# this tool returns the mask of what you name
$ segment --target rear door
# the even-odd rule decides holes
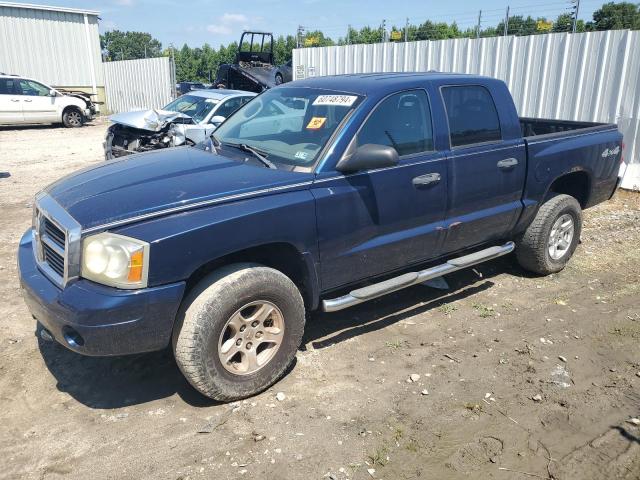
[[[501,111],[497,108],[491,91],[483,85],[444,85],[440,90],[447,116],[450,136],[448,191],[447,228],[443,253],[448,253],[490,241],[504,238],[514,226],[522,207],[521,199],[526,173],[526,153],[522,138],[507,138],[503,126],[509,120],[507,111]]]
[[[14,124],[23,123],[22,100],[18,90],[18,79],[13,77],[2,77],[0,80],[0,124]]]
[[[58,117],[56,102],[56,97],[50,95],[50,88],[40,83],[30,80],[24,79],[20,79],[19,84],[23,108],[24,119],[25,123],[46,123],[60,121]]]
[[[425,90],[415,89],[394,94],[381,101],[364,122],[353,141],[359,146],[366,144],[378,144],[395,147],[401,159],[397,166],[348,174],[332,173],[325,178],[319,177],[311,189],[316,201],[321,267],[322,288],[326,290],[415,264],[438,255],[440,237],[446,208],[447,186],[447,160],[444,152],[435,150],[429,98]]]

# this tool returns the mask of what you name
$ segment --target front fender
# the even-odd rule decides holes
[[[314,260],[305,262],[312,265],[318,262],[317,238],[314,200],[309,189],[270,195],[189,211],[136,224],[117,229],[115,232],[150,242],[149,287],[186,280],[200,267],[222,257],[247,249],[275,243],[291,244],[301,255]]]

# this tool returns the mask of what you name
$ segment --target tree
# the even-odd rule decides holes
[[[154,38],[149,33],[139,32],[112,30],[106,32],[100,36],[102,50],[107,52],[107,60],[124,60],[155,57],[162,56],[162,46],[161,42]]]
[[[552,30],[554,32],[573,32],[573,17],[571,13],[566,13],[558,16],[553,25]],[[576,31],[579,33],[585,32],[587,29],[584,20],[578,20],[576,26]]]
[[[616,3],[611,2],[605,4],[599,9],[594,12],[593,17],[595,30],[630,29],[640,29],[640,6],[635,4],[626,2]]]

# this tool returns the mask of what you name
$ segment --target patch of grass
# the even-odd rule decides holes
[[[395,350],[405,346],[406,342],[399,339],[397,339],[393,341],[389,341],[385,342],[385,346],[388,348]]]
[[[568,305],[568,299],[559,297],[555,299],[554,298],[554,303],[557,305],[565,306]]]
[[[404,434],[403,429],[398,427],[398,428],[395,429],[394,434],[394,439],[396,442],[400,442],[398,441],[403,438]]]
[[[367,455],[367,458],[372,466],[377,466],[375,465],[383,466],[387,465],[389,461],[388,458],[388,451],[387,447],[383,445],[379,447],[372,453]]]
[[[477,414],[481,413],[483,410],[482,406],[480,404],[470,403],[464,403],[464,408]]]
[[[418,441],[413,438],[412,438],[406,443],[405,448],[406,450],[413,453],[418,453],[420,446],[418,442]]]
[[[452,304],[443,304],[437,309],[443,314],[449,316],[458,309],[458,307]]]
[[[495,316],[495,311],[493,307],[478,303],[474,303],[472,306],[478,313],[480,317],[485,318],[491,317]]]

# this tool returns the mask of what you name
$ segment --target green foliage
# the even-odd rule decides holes
[[[149,33],[128,31],[124,32],[116,30],[106,32],[100,36],[101,46],[102,50],[107,51],[107,60],[125,60],[145,58],[157,57],[162,55],[162,46],[161,42],[154,38]]]
[[[599,9],[594,12],[593,17],[594,30],[629,29],[640,29],[640,5],[626,2],[616,3],[611,2],[605,4]]]

